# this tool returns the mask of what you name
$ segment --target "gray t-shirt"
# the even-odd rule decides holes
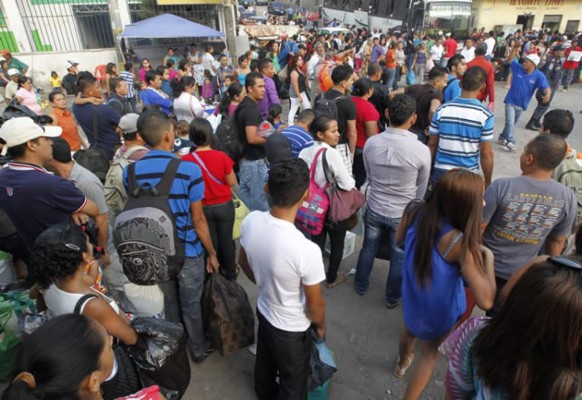
[[[488,224],[483,237],[484,245],[493,251],[495,259],[495,273],[498,278],[508,279],[519,267],[538,255],[547,237],[567,236],[571,231],[575,221],[577,208],[576,198],[572,190],[553,180],[537,180],[523,176],[508,178],[504,178],[494,181],[485,193],[485,205],[483,218]]]
[[[103,185],[99,179],[92,172],[75,162],[69,178],[82,193],[87,198],[97,204],[100,214],[103,214],[108,212],[107,202],[106,204]]]

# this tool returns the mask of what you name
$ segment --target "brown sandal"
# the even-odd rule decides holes
[[[400,366],[400,356],[397,358],[395,367],[393,373],[396,378],[402,378],[406,373],[412,364],[414,360],[414,353],[412,353],[408,356],[406,356],[405,361],[403,366]]]
[[[343,273],[339,273],[336,278],[336,280],[332,283],[327,283],[327,287],[329,288],[333,288],[345,282],[347,278],[345,274]]]

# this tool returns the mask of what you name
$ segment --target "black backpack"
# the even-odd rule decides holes
[[[342,95],[333,99],[328,99],[325,97],[326,93],[322,93],[316,97],[314,104],[313,110],[317,118],[318,117],[325,117],[331,119],[338,120],[338,109],[337,104],[339,101],[347,98],[346,96]]]
[[[102,183],[105,183],[106,177],[110,167],[110,163],[104,151],[96,147],[98,139],[98,110],[97,106],[93,105],[93,135],[95,143],[91,148],[84,150],[78,150],[73,156],[74,160],[79,164],[90,171],[98,177]]]
[[[243,146],[236,124],[235,116],[236,112],[233,115],[225,119],[217,126],[215,135],[219,143],[219,149],[228,155],[232,160],[236,162],[242,158]]]
[[[135,169],[138,162],[127,165],[128,199],[123,211],[116,218],[113,234],[113,240],[125,273],[130,281],[139,285],[152,285],[175,278],[181,269],[184,261],[184,246],[178,237],[177,232],[175,218],[168,201],[171,188],[181,161],[173,158],[168,165],[160,182],[155,186],[146,183],[139,186],[136,178]]]

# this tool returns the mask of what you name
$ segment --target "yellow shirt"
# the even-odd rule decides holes
[[[56,78],[52,78],[51,76],[50,81],[52,89],[53,88],[60,88],[61,86],[61,81],[58,77]]]

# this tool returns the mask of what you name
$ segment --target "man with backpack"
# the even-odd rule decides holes
[[[350,172],[352,171],[352,165],[355,152],[357,136],[356,125],[356,116],[357,112],[356,107],[350,96],[345,95],[351,87],[353,82],[353,68],[347,64],[342,64],[334,68],[331,75],[333,85],[331,89],[316,98],[313,109],[317,117],[326,117],[338,121],[338,128],[340,135],[340,139],[336,148],[342,156],[344,163]]]
[[[161,210],[169,206],[173,226],[162,236],[174,238],[176,231],[178,243],[171,243],[178,247],[183,247],[184,260],[176,276],[170,276],[169,280],[158,283],[164,293],[165,315],[168,320],[183,323],[189,338],[188,347],[195,362],[202,362],[210,353],[210,345],[205,333],[201,310],[201,303],[205,271],[213,273],[218,272],[219,265],[202,207],[202,199],[204,195],[204,185],[200,168],[194,163],[179,161],[172,152],[175,139],[173,126],[170,120],[161,110],[148,110],[139,117],[137,124],[138,131],[151,150],[141,159],[126,168],[123,175],[125,190],[135,178],[135,184],[142,189],[136,199],[145,196],[144,188],[155,186],[171,178],[168,197],[151,195],[143,198],[151,202],[148,207],[132,208],[133,214],[143,219],[151,215],[152,209]],[[146,249],[144,253],[145,261],[156,260],[154,250]],[[161,232],[149,232],[145,229],[137,229],[134,234],[145,235],[157,234]],[[134,241],[148,238],[135,236],[128,239]],[[120,219],[125,210],[117,218],[118,228]],[[134,199],[130,199],[127,204],[127,208]],[[133,220],[139,226],[138,217]],[[207,255],[206,264],[204,261],[206,249]],[[173,178],[171,168],[175,168]],[[119,253],[120,245],[116,243]]]
[[[577,221],[579,222],[582,217],[582,154],[568,144],[565,158],[562,161],[554,170],[552,174],[552,178],[573,190],[577,199]],[[545,114],[540,130],[540,134],[553,134],[558,136],[565,140],[568,138],[574,127],[574,118],[571,111],[563,109],[554,109]]]
[[[252,210],[259,210],[264,211],[268,209],[268,203],[266,194],[264,190],[264,186],[267,170],[265,142],[265,137],[259,135],[258,128],[262,121],[262,117],[257,104],[265,97],[265,81],[262,74],[252,72],[247,75],[245,84],[247,95],[236,108],[234,115],[234,121],[242,146],[242,157],[239,162],[240,169],[239,173],[240,199]]]
[[[74,103],[72,108],[73,114],[85,133],[90,144],[90,146],[102,150],[108,160],[111,160],[116,149],[121,143],[118,133],[116,131],[121,115],[107,104],[94,105],[93,103],[78,104]],[[88,72],[83,72],[79,74],[78,87],[82,97],[102,99],[102,91],[100,85],[93,75]],[[97,172],[90,168],[91,172]]]
[[[124,145],[117,150],[113,158],[113,162],[107,174],[104,186],[105,197],[108,206],[114,215],[116,215],[123,210],[127,201],[127,194],[123,184],[123,171],[126,166],[144,157],[148,150],[143,139],[142,139],[137,130],[137,123],[139,115],[134,113],[130,113],[123,116],[120,120],[118,127],[122,134],[124,139]]]
[[[127,82],[122,78],[112,78],[110,81],[110,90],[111,94],[107,102],[107,104],[120,114],[121,117],[133,111],[132,110],[131,105],[127,97],[129,92],[129,87]]]

